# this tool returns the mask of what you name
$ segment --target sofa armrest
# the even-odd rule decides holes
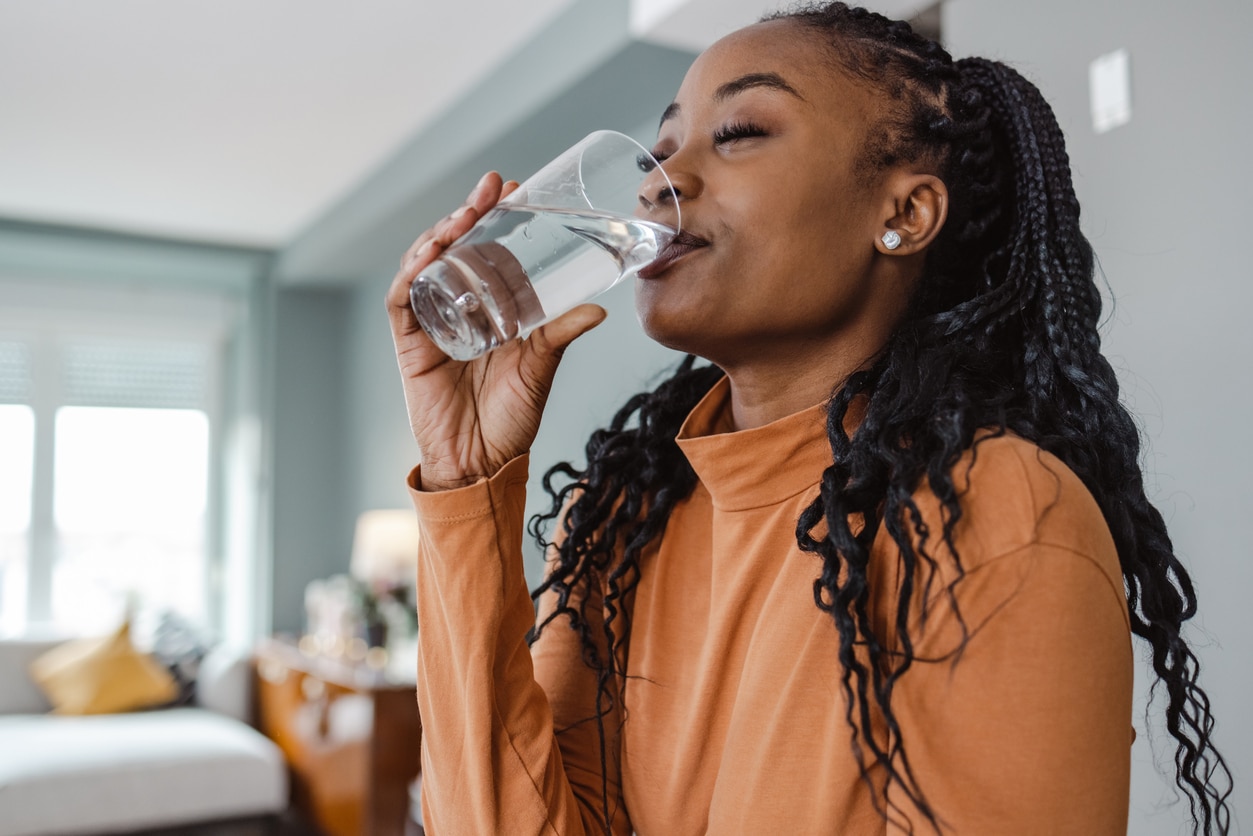
[[[0,640],[0,714],[41,714],[51,710],[51,704],[30,677],[29,667],[34,660],[53,647],[63,642],[64,638],[16,638]]]
[[[211,649],[200,662],[196,680],[195,701],[197,705],[248,724],[252,722],[251,699],[252,676],[251,671],[251,652],[247,649],[225,645],[219,645]]]

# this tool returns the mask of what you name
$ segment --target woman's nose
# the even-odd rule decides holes
[[[649,215],[656,216],[655,220],[675,222],[678,213],[678,203],[689,201],[700,192],[699,181],[693,175],[677,168],[673,170],[665,169],[663,174],[663,166],[659,166],[650,172],[644,179],[638,192],[639,203]]]

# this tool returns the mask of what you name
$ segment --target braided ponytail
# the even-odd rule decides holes
[[[1093,277],[1094,255],[1079,229],[1079,211],[1061,131],[1037,88],[1004,65],[979,59],[958,61],[959,71],[985,97],[1017,152],[1017,205],[1033,207],[1018,239],[1024,248],[1021,316],[1028,320],[1027,335],[1043,332],[1043,340],[1028,339],[1023,383],[1029,389],[1024,426],[1048,430],[1037,442],[1066,462],[1087,485],[1100,506],[1118,549],[1133,632],[1150,643],[1154,672],[1167,691],[1166,726],[1176,743],[1176,783],[1188,798],[1191,815],[1201,833],[1228,832],[1231,774],[1210,739],[1213,723],[1208,697],[1198,683],[1199,662],[1182,637],[1183,623],[1195,614],[1197,602],[1192,581],[1175,555],[1161,515],[1147,499],[1139,466],[1140,438],[1133,419],[1120,402],[1116,374],[1100,351],[1098,323],[1102,302]],[[1012,271],[1008,282],[1019,279]]]

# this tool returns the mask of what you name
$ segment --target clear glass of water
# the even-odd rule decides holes
[[[614,131],[593,132],[540,170],[491,210],[412,281],[410,301],[419,323],[440,349],[455,360],[471,360],[515,338],[525,337],[531,330],[597,295],[651,263],[679,231],[679,210],[670,181],[649,151],[630,137]],[[654,207],[657,218],[664,212],[665,224],[659,223],[646,207]]]

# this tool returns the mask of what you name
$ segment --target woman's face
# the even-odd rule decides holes
[[[876,238],[884,233],[883,200],[875,178],[858,174],[855,163],[878,116],[873,93],[838,71],[829,48],[814,34],[784,20],[738,30],[697,58],[662,121],[654,151],[681,196],[682,229],[708,243],[691,249],[681,247],[678,259],[663,258],[636,282],[637,310],[646,333],[662,344],[701,355],[725,367],[747,360],[830,345],[833,338],[883,308],[871,277]]]

